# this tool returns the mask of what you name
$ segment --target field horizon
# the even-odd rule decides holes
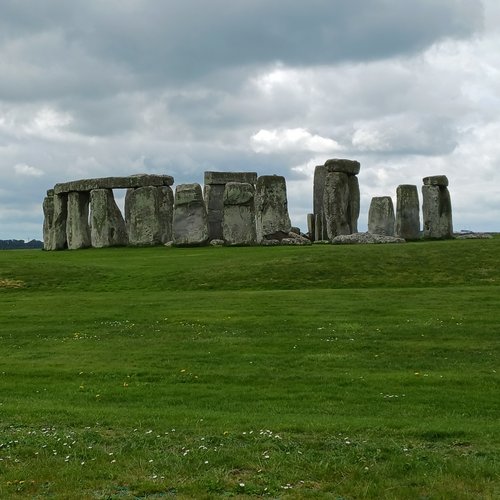
[[[458,240],[379,245],[289,247],[117,248],[53,252],[14,250],[0,253],[0,415],[0,497],[5,498],[335,498],[440,499],[499,498],[499,343],[500,237],[489,240]]]

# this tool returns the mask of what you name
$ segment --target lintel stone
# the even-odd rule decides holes
[[[360,164],[358,161],[345,159],[330,159],[325,162],[325,165],[327,172],[338,172],[345,173],[349,175],[358,175],[360,171]]]
[[[89,192],[95,189],[121,189],[136,188],[150,186],[171,186],[174,182],[173,177],[168,175],[141,174],[122,177],[110,177],[78,180],[65,183],[59,183],[54,186],[54,193],[57,194],[72,192]]]
[[[224,185],[230,182],[248,183],[255,185],[257,181],[257,172],[222,172],[206,171],[204,174],[204,184],[214,185],[220,184]]]
[[[431,176],[423,178],[423,184],[427,186],[440,186],[447,187],[449,184],[448,178],[444,175],[439,175],[435,176]]]

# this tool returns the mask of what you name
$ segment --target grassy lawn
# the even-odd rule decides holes
[[[500,499],[500,392],[499,388],[500,270],[500,238],[489,240],[432,242],[398,245],[229,248],[131,248],[56,252],[0,251],[0,498],[240,498]]]

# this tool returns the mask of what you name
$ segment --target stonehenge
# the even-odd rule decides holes
[[[398,242],[420,239],[444,239],[453,237],[452,210],[447,177],[442,174],[423,178],[422,195],[423,232],[420,228],[420,211],[417,185],[401,184],[396,189],[396,212],[391,196],[380,196],[372,198],[368,215],[368,233],[358,233],[358,222],[360,211],[359,162],[346,159],[332,159],[315,168],[313,184],[313,213],[307,215],[308,235],[302,235],[299,228],[292,227],[288,209],[286,181],[283,176],[275,175],[258,176],[256,172],[204,172],[204,187],[196,183],[176,185],[175,194],[172,189],[175,180],[171,176],[142,174],[120,177],[85,179],[57,184],[47,192],[42,204],[44,217],[43,228],[44,250],[96,248],[116,246],[151,246],[155,245],[184,246],[299,245],[315,243],[349,243]],[[114,198],[113,189],[126,189],[123,216]]]
[[[423,235],[424,239],[448,239],[453,237],[452,211],[450,194],[448,190],[448,180],[446,176],[442,175],[426,177],[423,180],[422,192],[423,200],[422,208],[423,214]]]
[[[360,191],[357,176],[360,170],[360,162],[344,159],[331,159],[326,161],[324,165],[316,166],[314,174],[313,199],[313,216],[309,220],[308,229],[314,240],[332,240],[335,236],[356,233],[360,207]]]
[[[375,234],[385,236],[394,236],[395,220],[394,208],[393,205],[392,198],[388,196],[383,196],[381,197],[376,197],[372,198],[369,210],[368,219],[368,232],[371,234]]]

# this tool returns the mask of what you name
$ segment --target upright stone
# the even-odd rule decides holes
[[[372,198],[369,210],[368,221],[368,233],[388,236],[394,236],[395,218],[392,198],[388,196],[376,197]]]
[[[326,161],[324,165],[315,167],[314,180],[314,193],[313,206],[315,231],[314,240],[320,240],[333,239],[336,235],[350,234],[356,232],[360,208],[360,194],[357,176],[360,170],[360,162],[346,159],[331,159]]]
[[[253,185],[249,183],[228,182],[225,186],[224,195],[224,206],[222,227],[223,231],[223,238],[226,244],[231,245],[251,245],[256,243],[256,235],[255,214],[254,201],[255,189]]]
[[[344,235],[351,234],[350,225],[349,202],[349,187],[348,174],[341,172],[334,171],[326,173],[323,197],[323,205],[324,221],[326,228],[326,233],[327,239],[331,240],[338,235]]]
[[[54,210],[52,228],[52,233],[50,242],[51,250],[60,250],[68,248],[67,237],[67,228],[68,206],[68,194],[54,194]]]
[[[176,187],[173,220],[173,244],[181,246],[188,246],[203,245],[207,243],[208,239],[208,232],[207,213],[200,184],[181,184]]]
[[[89,192],[83,192],[73,191],[68,193],[67,214],[67,221],[66,228],[68,249],[78,249],[90,247],[91,243],[89,221]]]
[[[348,214],[348,219],[350,226],[350,234],[358,233],[358,222],[360,210],[360,194],[359,181],[356,175],[349,175],[348,178],[349,193]]]
[[[172,189],[168,186],[146,186],[133,189],[128,189],[125,198],[125,216],[127,232],[130,245],[141,246],[146,246],[163,244],[172,240],[173,196]]]
[[[229,182],[250,183],[248,184],[255,185],[257,181],[257,176],[256,172],[222,172],[206,171],[204,175],[204,195],[208,219],[209,240],[223,238],[222,224],[224,207],[224,193],[225,185]]]
[[[54,248],[51,248],[52,244],[53,235],[54,219],[54,194],[53,190],[49,190],[46,197],[44,198],[42,207],[43,207],[44,220],[43,223],[43,236],[44,250],[54,250]]]
[[[126,246],[128,242],[127,233],[123,217],[116,203],[111,189],[95,189],[90,192],[90,211],[91,243],[92,247],[99,248],[114,246]]]
[[[261,176],[258,178],[255,192],[255,202],[256,224],[257,242],[261,242],[264,239],[281,239],[289,235],[291,228],[291,223],[288,211],[288,207],[286,186],[286,182],[284,176],[271,175],[273,176]]]
[[[422,186],[423,202],[422,208],[423,214],[423,237],[429,239],[448,239],[453,238],[452,209],[450,196],[448,188],[448,179],[443,175],[437,176],[427,177],[423,179],[424,185]]]
[[[416,240],[420,238],[420,214],[418,193],[417,186],[413,185],[398,185],[397,190],[396,217],[395,235],[406,240]]]

